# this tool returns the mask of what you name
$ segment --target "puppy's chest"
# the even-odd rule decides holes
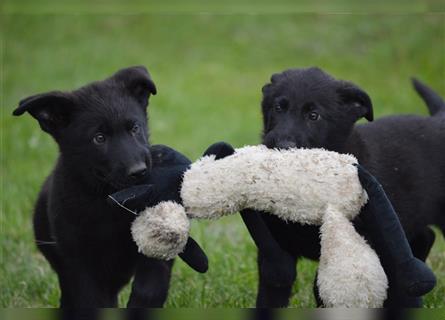
[[[99,254],[103,252],[109,255],[114,255],[125,254],[135,248],[131,235],[130,229],[133,218],[130,214],[113,208],[106,204],[105,200],[100,199],[96,200],[92,199],[77,199],[77,201],[66,201],[62,204],[54,204],[51,210],[53,218],[53,227],[54,233],[59,243],[70,247],[76,250],[81,250],[85,253],[90,252],[94,254]]]

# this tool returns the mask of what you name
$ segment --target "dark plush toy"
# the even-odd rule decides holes
[[[397,283],[411,296],[420,296],[430,291],[435,286],[435,277],[429,268],[422,262],[413,256],[396,214],[379,183],[364,169],[358,165],[358,173],[362,187],[368,192],[369,202],[362,210],[360,217],[365,223],[373,245],[380,259],[386,273],[397,279]],[[183,174],[190,168],[190,161],[186,158],[172,149],[164,146],[153,147],[153,156],[163,160],[155,167],[146,186],[139,186],[124,190],[110,196],[113,201],[134,211],[140,211],[146,207],[152,207],[163,201],[170,201],[181,204],[180,192]],[[213,145],[206,151],[205,155],[216,155],[215,159],[222,158],[235,152],[232,147],[224,143],[218,143]],[[165,245],[161,243],[160,252],[173,248],[186,240],[179,237],[182,232],[174,233],[172,228],[172,234],[165,234]],[[188,243],[183,253],[197,261],[201,258],[195,246]],[[260,238],[256,238],[256,244],[263,252],[273,255],[274,248]],[[174,219],[170,218],[167,225],[179,223]],[[332,305],[349,305],[330,301]],[[156,238],[162,239],[163,235],[155,234]],[[161,219],[168,218],[162,212]],[[365,305],[372,306],[372,303],[367,304],[364,296]],[[152,225],[149,229],[156,230]],[[333,294],[334,301],[337,295]],[[353,303],[352,306],[361,304]],[[165,220],[161,224],[165,226]],[[168,229],[163,231],[169,233]]]
[[[144,183],[146,184],[133,186],[109,196],[108,202],[113,205],[117,205],[135,214],[141,211],[147,206],[151,206],[160,202],[170,200],[175,201],[179,201],[179,186],[181,185],[182,173],[190,167],[191,161],[186,157],[173,149],[163,145],[153,145],[150,149],[153,163],[153,167],[150,175]],[[206,255],[197,243],[190,237],[188,237],[184,250],[179,254],[180,258],[196,271],[203,273],[207,271],[208,267],[208,261]]]

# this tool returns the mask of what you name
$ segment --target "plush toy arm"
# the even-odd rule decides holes
[[[132,236],[138,247],[138,251],[149,257],[166,260],[172,259],[179,255],[181,259],[197,272],[205,273],[208,268],[208,261],[207,257],[196,241],[189,236],[190,223],[182,206],[174,201],[163,201],[155,206],[147,208],[139,214],[133,223],[131,228]]]
[[[383,266],[390,279],[394,277],[397,283],[403,287],[408,295],[415,297],[423,295],[431,291],[434,287],[436,283],[436,279],[433,273],[425,263],[413,256],[411,249],[397,215],[379,182],[367,171],[361,166],[357,164],[359,178],[363,187],[367,192],[369,198],[368,202],[362,210],[360,217],[363,221],[377,252],[381,258]]]
[[[112,205],[116,205],[135,214],[150,206],[150,195],[153,195],[155,191],[152,185],[141,185],[139,186],[135,186],[115,193],[109,196],[107,201]],[[208,260],[206,254],[199,245],[192,237],[188,237],[185,247],[183,252],[179,254],[181,259],[197,272],[204,273],[208,270]]]
[[[183,252],[179,254],[179,257],[197,272],[204,273],[208,270],[208,259],[206,255],[202,249],[196,241],[191,237],[189,237],[186,245]]]

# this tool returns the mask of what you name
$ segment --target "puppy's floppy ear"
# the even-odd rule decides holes
[[[363,117],[369,121],[373,121],[373,108],[371,100],[368,94],[363,90],[357,86],[350,83],[344,82],[340,88],[337,91],[343,104],[344,104],[350,107],[352,112],[357,115],[358,119]]]
[[[157,91],[156,87],[147,69],[143,66],[136,66],[119,70],[114,76],[116,80],[122,82],[125,88],[145,107],[148,105],[148,99],[151,94],[156,95]]]
[[[51,91],[53,92],[44,93],[31,96],[20,101],[18,107],[13,112],[13,116],[19,116],[26,112],[30,113],[39,123],[42,129],[46,132],[53,134],[60,128],[65,127],[69,123],[71,115],[74,109],[74,103],[70,96],[71,94],[58,91]]]

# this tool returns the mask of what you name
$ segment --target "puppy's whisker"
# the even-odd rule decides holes
[[[124,206],[127,201],[135,198],[135,195],[134,195],[130,197],[129,197],[122,201],[122,203]]]
[[[58,243],[55,241],[47,241],[37,240],[35,241],[37,245],[55,245]]]
[[[135,215],[139,215],[137,213],[126,207],[120,203],[115,198],[110,195],[107,196],[120,207],[125,210]],[[124,200],[126,201],[129,199]]]

